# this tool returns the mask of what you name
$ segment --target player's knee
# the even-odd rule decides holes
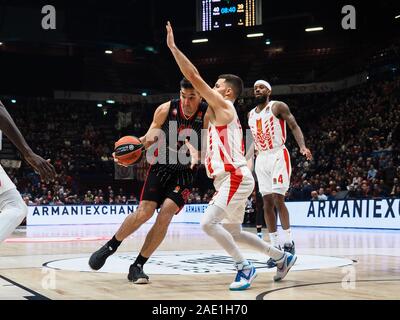
[[[271,198],[271,200],[266,201],[265,200],[264,205],[265,210],[266,208],[267,214],[271,212],[273,212],[274,206],[274,202]]]
[[[19,195],[19,194],[13,198],[11,204],[12,202],[12,207],[11,211],[14,223],[17,226],[25,219],[28,213],[28,208],[24,201],[22,199]]]
[[[278,209],[278,210],[284,206],[285,206],[284,197],[283,195],[279,194],[273,194],[273,203]]]
[[[157,223],[162,227],[168,227],[172,219],[175,214],[174,213],[166,212],[160,212],[157,218]]]
[[[241,232],[241,226],[238,224],[223,224],[223,226],[233,237],[235,239],[239,237]]]
[[[213,234],[213,231],[215,226],[212,222],[207,219],[205,219],[204,216],[200,223],[201,228],[206,234],[211,235]]]
[[[153,216],[154,212],[145,206],[139,206],[136,212],[136,217],[141,223],[145,223],[146,222]]]
[[[263,196],[263,200],[264,206],[273,206],[274,204],[274,200],[272,194],[268,194]]]
[[[19,203],[19,209],[17,214],[17,218],[19,222],[19,225],[27,216],[28,212],[28,208],[26,204],[24,203],[22,199],[21,199]]]

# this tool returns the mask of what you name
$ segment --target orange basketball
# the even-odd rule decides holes
[[[114,149],[115,157],[120,164],[127,165],[131,165],[136,163],[140,161],[143,153],[144,147],[140,140],[134,136],[124,136],[118,140],[115,144]]]

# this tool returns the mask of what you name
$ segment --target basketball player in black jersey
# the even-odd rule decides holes
[[[154,114],[153,121],[146,135],[140,138],[142,143],[148,152],[156,152],[155,163],[151,164],[143,187],[139,206],[136,211],[127,217],[111,240],[90,256],[89,265],[93,270],[99,270],[105,263],[107,258],[116,251],[121,242],[152,217],[156,209],[161,207],[156,220],[146,237],[145,242],[136,260],[129,268],[128,279],[134,283],[139,284],[148,283],[148,277],[143,270],[143,266],[165,237],[169,225],[174,215],[182,209],[191,191],[193,179],[192,167],[193,163],[181,160],[193,159],[193,152],[187,157],[182,157],[181,152],[187,153],[188,149],[181,148],[185,142],[186,133],[191,133],[188,137],[196,138],[200,147],[201,135],[201,130],[208,127],[208,115],[206,118],[207,105],[188,80],[183,79],[180,84],[180,99],[168,101],[157,108]],[[163,133],[161,138],[154,132],[161,129]],[[193,145],[192,140],[189,148]],[[198,137],[190,136],[194,134]]]

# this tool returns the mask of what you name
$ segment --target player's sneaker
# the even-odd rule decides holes
[[[286,252],[288,252],[292,254],[293,256],[295,253],[295,245],[293,240],[292,243],[285,243],[283,249]]]
[[[143,270],[143,266],[139,264],[135,265],[136,264],[132,264],[129,269],[128,278],[128,280],[134,283],[135,284],[145,284],[149,283],[149,277],[145,274]]]
[[[262,232],[258,232],[257,235],[260,239],[263,239],[263,233]]]
[[[257,276],[256,269],[250,262],[244,262],[246,263],[236,264],[237,274],[235,280],[230,285],[229,289],[235,291],[243,290],[248,289],[251,285],[252,282],[255,278]]]
[[[273,268],[277,266],[276,262],[277,261],[272,258],[270,258],[267,262],[267,268]],[[280,246],[279,246],[275,248],[278,248],[276,249],[282,250]]]
[[[98,250],[92,254],[89,260],[89,264],[90,268],[94,270],[98,270],[103,267],[108,257],[116,252],[116,249],[114,249],[106,243],[105,245],[104,245]]]
[[[297,256],[292,254],[288,252],[285,252],[283,257],[279,260],[277,262],[277,272],[273,279],[277,282],[277,281],[281,281],[287,274],[291,268],[295,263],[297,259]]]
[[[276,261],[272,258],[270,258],[267,262],[267,268],[272,268],[276,267]]]

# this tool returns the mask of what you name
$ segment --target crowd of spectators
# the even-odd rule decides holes
[[[288,143],[293,167],[292,183],[287,198],[295,200],[307,200],[311,198],[320,200],[337,199],[400,197],[400,191],[399,184],[400,172],[400,78],[393,81],[373,82],[343,92],[331,94],[330,100],[319,106],[313,106],[312,116],[306,120],[303,113],[299,125],[305,128],[305,136],[308,147],[313,151],[314,159],[310,162],[306,161],[299,153],[297,146],[293,139]],[[300,110],[295,110],[294,113],[301,114]],[[304,105],[306,113],[308,108]]]
[[[290,189],[286,195],[286,200],[324,200],[350,198],[400,197],[400,78],[389,81],[368,82],[363,85],[337,92],[279,97],[272,98],[287,102],[303,131],[307,145],[314,155],[313,160],[308,161],[302,156],[292,135],[288,134],[287,146],[290,152],[293,170]],[[121,105],[106,109],[96,107],[94,103],[80,102],[26,100],[7,107],[34,151],[51,160],[57,171],[56,181],[50,182],[42,181],[24,162],[20,169],[6,169],[28,204],[70,204],[137,203],[148,165],[144,160],[132,168],[133,182],[119,183],[114,179],[115,165],[111,155],[114,141],[120,136],[130,134],[141,136],[146,132],[156,106],[143,104],[132,106]],[[207,203],[213,195],[212,184],[204,175],[204,170],[198,172],[198,182],[189,197],[189,203]],[[243,127],[247,127],[246,114],[254,105],[250,96],[242,100],[238,110]]]

